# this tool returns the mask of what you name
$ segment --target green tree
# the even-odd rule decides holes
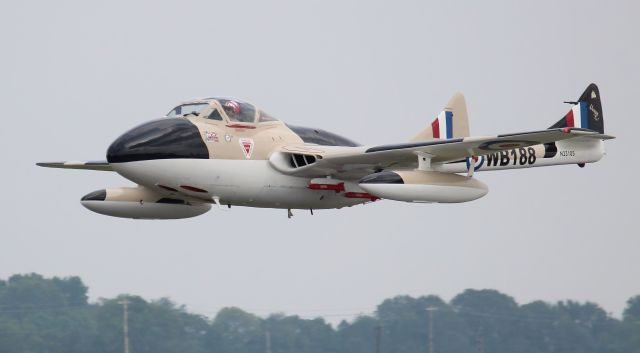
[[[230,352],[239,353],[264,353],[265,331],[261,320],[256,316],[237,308],[226,308],[219,311],[214,320],[208,333],[206,342],[210,352],[219,353],[226,353]]]
[[[623,319],[626,321],[636,321],[636,322],[640,321],[640,294],[631,298],[627,301],[627,305],[623,313]]]
[[[627,301],[627,305],[623,313],[623,331],[617,337],[622,338],[622,342],[629,341],[629,351],[627,352],[640,353],[640,294],[631,298]]]
[[[343,320],[337,327],[337,337],[336,348],[339,353],[370,353],[374,352],[375,346],[375,341],[376,329],[379,327],[384,332],[385,328],[381,326],[380,320],[376,318],[368,316],[359,316],[350,324]],[[384,338],[381,343],[384,343]]]
[[[515,325],[520,317],[518,310],[518,305],[513,298],[494,290],[475,290],[469,289],[451,299],[451,304],[465,322],[470,332],[475,332],[477,339],[481,339],[486,351],[496,351],[521,352],[522,345],[526,345],[526,341],[520,336],[516,334],[517,326]]]
[[[118,353],[123,351],[123,308],[119,302],[126,298],[129,302],[129,338],[131,351],[138,353],[165,353],[173,352],[198,353],[204,351],[204,341],[209,325],[205,319],[196,315],[186,313],[183,307],[178,307],[168,299],[161,299],[157,301],[148,302],[137,296],[122,296],[118,298],[104,301],[98,306],[96,316],[100,336],[96,337],[94,344],[102,353]]]
[[[49,353],[64,352],[70,353],[86,351],[95,333],[95,326],[90,313],[91,309],[86,302],[86,294],[87,290],[78,277],[46,279],[36,273],[26,275],[14,275],[0,285],[0,348],[0,352],[45,352]]]
[[[270,333],[273,352],[284,353],[329,353],[336,352],[335,341],[335,333],[332,327],[320,318],[308,320],[302,319],[297,316],[272,315],[263,321],[263,330]]]
[[[343,321],[335,329],[321,318],[312,319],[276,314],[264,319],[237,308],[224,308],[211,320],[188,312],[168,299],[148,301],[136,296],[122,296],[89,304],[87,300],[87,288],[78,277],[48,279],[36,274],[10,276],[9,280],[0,280],[0,353],[78,353],[83,352],[118,353],[123,351],[123,307],[118,302],[125,297],[129,300],[129,334],[132,353],[265,353],[266,333],[270,332],[272,353],[369,353],[375,350],[376,327],[381,327],[381,353],[427,353],[429,325],[428,308],[433,308],[433,340],[435,352],[463,353],[476,351],[482,343],[486,352],[531,353],[568,353],[581,352],[640,353],[640,295],[629,299],[622,320],[611,317],[596,304],[565,301],[553,304],[540,301],[519,305],[509,296],[494,290],[467,290],[456,296],[448,304],[436,296],[411,297],[401,296],[382,301],[373,316],[361,315],[351,322]]]
[[[383,326],[383,335],[382,346],[384,352],[394,351],[400,353],[418,353],[427,352],[428,346],[428,338],[429,316],[427,308],[434,308],[432,325],[434,350],[452,352],[468,352],[473,348],[474,334],[456,314],[452,307],[436,296],[430,296],[415,298],[407,296],[400,296],[385,301],[379,305],[376,314]]]

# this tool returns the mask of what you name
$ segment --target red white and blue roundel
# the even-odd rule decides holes
[[[588,118],[587,103],[580,101],[572,107],[572,109],[565,115],[567,127],[585,128],[586,130],[588,127]]]
[[[484,164],[485,160],[485,156],[473,156],[471,157],[467,157],[466,160],[466,164],[467,170],[468,172],[473,164],[474,171],[478,171]]]
[[[453,113],[450,111],[442,111],[432,123],[433,138],[449,139],[453,138]]]

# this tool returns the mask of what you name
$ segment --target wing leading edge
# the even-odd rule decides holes
[[[73,169],[87,170],[106,171],[114,171],[110,165],[107,161],[89,161],[85,162],[79,161],[68,161],[64,162],[42,162],[36,163],[37,166],[50,168]]]

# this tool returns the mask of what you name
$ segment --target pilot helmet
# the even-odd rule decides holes
[[[232,116],[236,115],[240,113],[240,106],[238,102],[231,100],[230,100],[224,103],[224,109],[227,114],[231,116]]]

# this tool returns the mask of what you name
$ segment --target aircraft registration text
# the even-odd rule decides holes
[[[535,149],[531,147],[526,148],[521,148],[508,151],[502,151],[498,153],[494,153],[486,155],[487,166],[496,166],[519,165],[530,165],[534,164],[537,158],[536,157]]]

